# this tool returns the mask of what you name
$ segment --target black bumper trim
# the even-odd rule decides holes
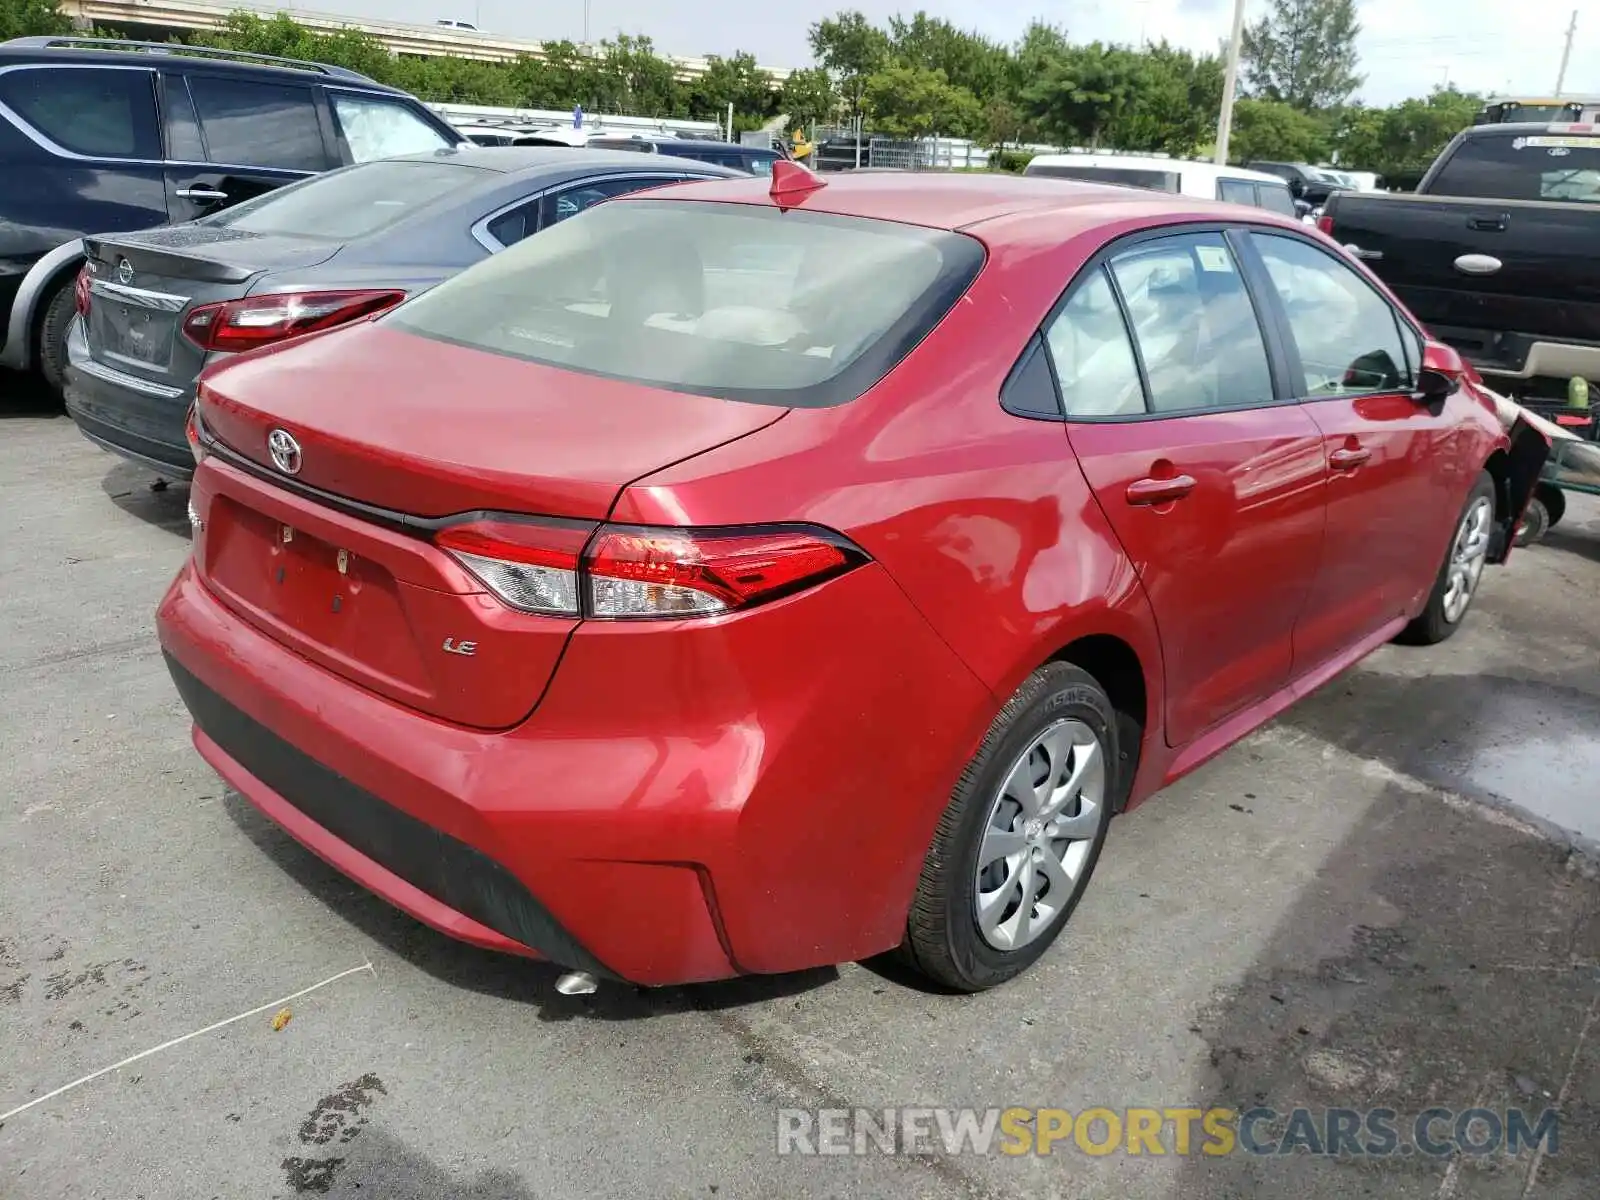
[[[600,962],[570,935],[509,870],[482,852],[383,801],[297,749],[204,684],[170,654],[163,653],[174,681],[198,728],[249,773],[323,829],[446,906],[538,952],[554,963],[614,979],[622,978]]]

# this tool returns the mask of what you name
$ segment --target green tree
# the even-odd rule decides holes
[[[14,37],[64,35],[72,33],[72,21],[60,12],[57,0],[0,0],[0,40],[6,40]]]
[[[783,81],[778,98],[779,110],[788,115],[790,127],[829,121],[836,115],[840,101],[829,73],[824,67],[796,69]]]
[[[1009,57],[1007,49],[976,33],[959,30],[949,22],[918,11],[908,20],[897,15],[888,20],[889,57],[899,64],[943,71],[952,86],[963,88],[975,96],[991,97],[1004,86]]]
[[[1250,93],[1258,98],[1286,102],[1303,111],[1338,107],[1346,102],[1365,79],[1358,72],[1359,58],[1355,40],[1361,30],[1353,0],[1273,0],[1271,12],[1244,30],[1241,54],[1243,75]]]
[[[738,126],[755,129],[776,112],[776,95],[771,76],[759,67],[754,55],[737,51],[730,59],[709,55],[705,73],[692,81],[688,88],[689,116],[701,119],[725,120],[728,104],[733,104]]]
[[[883,31],[873,26],[860,11],[844,11],[831,18],[816,22],[810,27],[809,38],[814,54],[823,67],[828,70],[849,111],[852,121],[861,114],[867,80],[883,67],[888,57],[889,42]]]
[[[1177,155],[1192,155],[1213,138],[1220,109],[1224,68],[1221,60],[1215,56],[1197,55],[1163,41],[1142,51],[1142,81],[1133,103],[1114,131],[1117,148],[1165,152]]]
[[[678,82],[673,66],[655,53],[651,39],[645,36],[619,35],[615,41],[601,41],[602,52],[596,79],[600,94],[596,99],[596,105],[638,115],[661,116],[682,115],[686,107],[686,97]]]
[[[1314,117],[1284,102],[1264,99],[1244,98],[1236,102],[1229,151],[1236,162],[1260,159],[1287,161],[1319,161],[1326,157],[1328,150],[1328,131],[1325,125]]]
[[[1040,126],[1064,144],[1086,141],[1092,148],[1100,145],[1103,139],[1114,141],[1115,130],[1130,117],[1147,75],[1143,57],[1126,49],[1097,42],[1070,48],[1063,57],[1045,66],[1042,76],[1023,87],[1023,101]]]
[[[918,138],[936,134],[961,137],[979,131],[982,120],[982,107],[970,91],[951,85],[942,69],[894,64],[868,78],[864,91],[864,106],[872,115],[874,128],[893,136]]]

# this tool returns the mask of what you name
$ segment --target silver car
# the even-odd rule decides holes
[[[195,465],[185,437],[185,418],[202,368],[216,360],[373,315],[548,226],[614,195],[688,179],[745,177],[732,168],[637,153],[527,147],[466,147],[364,163],[299,182],[198,221],[137,232],[84,239],[86,263],[77,283],[77,316],[68,337],[67,410],[89,440],[173,479],[187,479]]]

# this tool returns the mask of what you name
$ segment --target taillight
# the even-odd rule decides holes
[[[579,523],[490,519],[445,528],[434,539],[506,604],[522,611],[574,617],[633,619],[707,616],[748,608],[821,583],[866,561],[864,553],[837,534],[808,526],[737,529],[678,529],[624,526],[593,526]]]
[[[204,351],[240,352],[343,324],[388,308],[406,298],[404,291],[368,289],[285,293],[257,296],[199,306],[192,310],[182,325],[184,334]]]
[[[86,263],[76,277],[74,285],[74,295],[75,309],[79,316],[87,318],[90,312],[91,304],[91,293],[90,289],[93,277],[90,266]]]
[[[1325,213],[1317,218],[1316,225],[1319,231],[1327,235],[1332,236],[1334,231],[1334,218],[1330,215]]]
[[[187,411],[185,426],[185,437],[197,466],[204,458],[204,450],[199,425],[199,420],[195,403],[191,403]]]
[[[593,523],[543,522],[494,519],[447,527],[436,534],[434,540],[506,604],[522,611],[575,617],[580,615],[579,563],[582,549],[594,530]]]

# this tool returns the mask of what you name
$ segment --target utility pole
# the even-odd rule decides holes
[[[1230,36],[1221,112],[1219,118],[1214,161],[1219,165],[1227,166],[1234,102],[1236,93],[1242,41],[1242,35],[1246,0],[1235,0],[1231,38]]]
[[[1578,16],[1578,11],[1574,9],[1567,33],[1555,90],[1555,98],[1559,99],[1562,94],[1576,32]]]

